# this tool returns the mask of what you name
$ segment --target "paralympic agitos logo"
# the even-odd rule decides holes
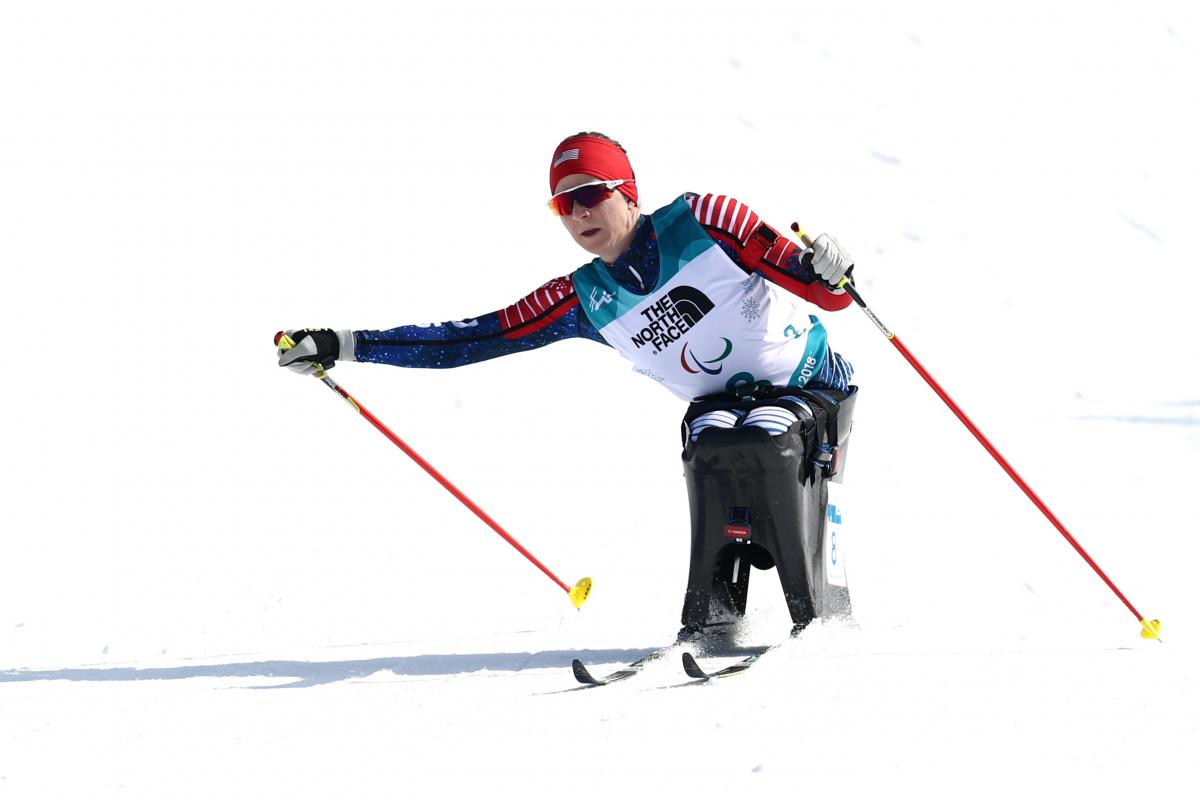
[[[681,285],[674,288],[639,312],[646,320],[646,326],[630,338],[636,349],[651,345],[657,354],[670,347],[714,308],[714,303],[701,291],[691,286]]]
[[[720,374],[723,368],[720,363],[732,353],[733,347],[732,341],[725,337],[721,337],[724,343],[723,352],[715,358],[706,360],[698,359],[695,354],[689,352],[689,344],[685,343],[680,355],[680,364],[685,371],[691,374],[698,374],[702,372],[712,375]],[[712,369],[713,364],[718,365]]]

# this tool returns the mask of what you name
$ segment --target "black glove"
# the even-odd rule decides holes
[[[326,369],[333,368],[335,360],[354,360],[354,336],[351,330],[335,331],[327,328],[321,329],[308,329],[286,331],[294,345],[289,349],[278,348],[279,365],[300,373],[307,374],[314,372],[318,365]]]

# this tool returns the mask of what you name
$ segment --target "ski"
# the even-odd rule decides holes
[[[733,645],[729,631],[706,631],[702,633],[681,633],[676,642],[652,651],[620,668],[606,675],[594,675],[580,659],[572,659],[571,666],[575,679],[585,686],[601,686],[625,680],[637,675],[649,663],[660,660],[682,645],[689,646],[702,653],[714,656],[744,656],[743,660],[711,673],[704,671],[690,652],[683,652],[684,668],[689,677],[699,680],[703,680],[737,674],[746,670],[764,654],[780,645],[745,647]]]
[[[706,681],[717,678],[721,678],[742,673],[749,669],[764,655],[780,646],[780,644],[770,646],[754,648],[752,652],[739,661],[712,672],[708,672],[702,668],[691,653],[686,651],[682,655],[683,666],[686,674],[693,679],[700,681]]]
[[[577,681],[587,686],[601,686],[627,679],[639,673],[646,664],[661,659],[677,645],[673,644],[653,651],[631,662],[622,668],[603,676],[594,676],[580,659],[572,659],[572,671]]]

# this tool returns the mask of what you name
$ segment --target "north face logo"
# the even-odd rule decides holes
[[[701,291],[691,286],[681,285],[672,289],[640,312],[646,321],[647,325],[630,339],[637,349],[652,344],[656,353],[661,352],[680,338],[714,308],[713,302]]]
[[[663,302],[669,301],[688,323],[693,328],[702,318],[714,308],[714,303],[699,290],[689,286],[678,286],[670,291]]]

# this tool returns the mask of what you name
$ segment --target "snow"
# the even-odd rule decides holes
[[[876,796],[899,789],[929,797],[1190,796],[1200,732],[1194,483],[1200,446],[1200,350],[1193,323],[1200,249],[1193,234],[1200,169],[1200,13],[1189,3],[636,3],[157,3],[8,5],[0,13],[0,283],[9,348],[0,428],[4,533],[0,547],[0,797],[299,797],[478,792],[493,797],[628,793]],[[288,325],[379,328],[494,310],[585,258],[543,209],[548,151],[564,134],[607,131],[629,147],[646,209],[688,190],[732,193],[774,223],[833,233],[855,256],[862,295],[998,446],[1141,612],[1163,620],[1163,645],[1138,638],[1138,622],[1007,479],[860,311],[822,315],[834,345],[856,364],[861,391],[845,488],[847,559],[857,625],[819,624],[738,679],[689,686],[675,657],[620,685],[577,690],[567,665],[576,654],[602,670],[670,640],[677,628],[687,567],[687,509],[678,456],[679,403],[593,343],[578,341],[454,371],[410,372],[371,365],[339,365],[333,376],[568,582],[591,575],[596,589],[582,610],[317,382],[275,369],[270,335]],[[790,627],[773,573],[753,574],[748,640],[770,643]]]

